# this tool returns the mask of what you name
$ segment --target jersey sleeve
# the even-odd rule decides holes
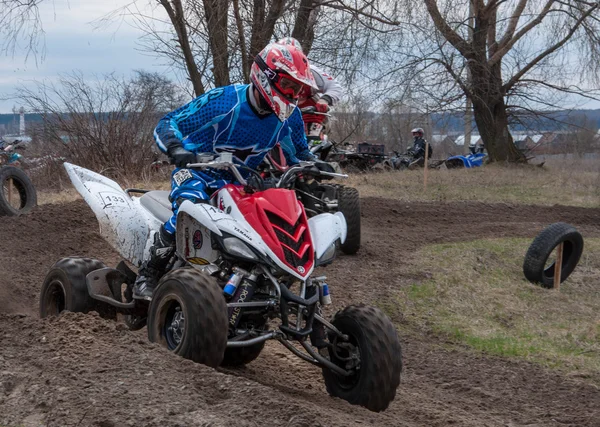
[[[172,112],[163,117],[159,122],[154,131],[154,138],[160,150],[166,153],[171,149],[183,145],[182,141],[188,135],[202,128],[215,117],[223,113],[221,106],[220,98],[225,94],[226,87],[216,88],[196,98],[187,104]]]
[[[317,66],[311,64],[310,67],[316,82],[317,86],[322,97],[328,97],[332,106],[339,102],[344,93],[344,89],[342,85],[335,79]]]
[[[287,161],[291,164],[297,163],[301,160],[311,160],[315,157],[309,150],[306,137],[301,113],[299,109],[295,108],[287,123],[289,131],[288,135],[289,141],[287,144],[282,144]],[[285,149],[285,146],[290,147],[291,144],[291,148]]]

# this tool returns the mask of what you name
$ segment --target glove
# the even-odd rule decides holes
[[[193,153],[187,150],[182,147],[176,147],[169,150],[168,154],[171,161],[171,164],[175,164],[176,167],[186,167],[188,163],[196,163],[196,155]]]
[[[330,108],[328,103],[327,102],[323,100],[319,100],[315,105],[315,108],[317,112],[322,113],[326,113],[328,112]]]

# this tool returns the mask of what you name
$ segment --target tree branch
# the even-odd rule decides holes
[[[557,0],[548,0],[542,11],[535,18],[522,28],[512,37],[506,38],[507,33],[500,42],[497,51],[489,60],[489,65],[492,66],[499,62],[514,45],[519,40],[527,33],[542,22],[550,10],[551,7]]]
[[[435,0],[423,0],[431,17],[436,27],[449,42],[467,59],[472,58],[473,54],[466,41],[457,33],[451,28],[441,14],[438,8]]]
[[[512,77],[503,87],[503,92],[505,93],[524,75],[542,60],[562,47],[574,34],[582,24],[594,11],[598,9],[599,5],[597,2],[583,14],[576,22],[567,35],[558,42],[545,50],[537,56]]]

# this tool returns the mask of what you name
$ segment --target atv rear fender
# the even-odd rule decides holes
[[[137,199],[133,199],[114,181],[87,169],[65,162],[64,166],[74,186],[93,211],[99,223],[101,235],[121,256],[135,265],[141,265],[151,229],[157,229],[157,224],[152,223],[152,219],[141,208]]]

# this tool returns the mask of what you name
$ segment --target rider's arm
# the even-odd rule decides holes
[[[300,111],[297,107],[288,120],[287,123],[289,129],[288,134],[284,140],[288,143],[282,143],[282,147],[291,145],[291,149],[284,149],[284,154],[288,163],[293,164],[297,163],[301,160],[307,160],[311,161],[315,159],[315,156],[309,150],[305,133],[304,124]]]
[[[216,88],[196,98],[187,104],[172,112],[163,117],[159,122],[154,131],[154,137],[159,149],[163,152],[168,154],[177,149],[183,149],[183,139],[188,135],[209,125],[214,118],[222,113],[218,103],[214,101],[223,95],[225,88]]]
[[[344,88],[338,81],[318,67],[312,64],[310,67],[314,77],[322,99],[326,100],[331,107],[336,104],[344,94]]]

